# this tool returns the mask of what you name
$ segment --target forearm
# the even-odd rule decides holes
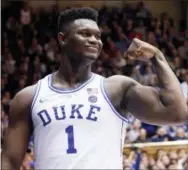
[[[162,103],[165,107],[172,106],[180,106],[184,108],[185,107],[186,107],[185,101],[183,95],[181,91],[180,84],[178,80],[168,64],[162,52],[158,50],[157,51],[155,56],[152,60],[154,66],[156,70],[156,72],[158,76],[159,81],[161,90],[160,93],[160,99]]]
[[[2,165],[1,169],[4,170],[19,170],[19,165],[15,163],[14,164],[12,160],[11,162],[11,160],[3,151],[2,153]]]

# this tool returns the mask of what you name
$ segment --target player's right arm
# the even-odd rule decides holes
[[[9,117],[9,123],[7,131],[6,130],[2,151],[2,170],[19,170],[23,159],[27,149],[30,136],[30,135],[32,131],[32,126],[30,114],[30,109],[35,88],[35,85],[26,88],[16,94],[16,95],[12,101],[10,106]]]

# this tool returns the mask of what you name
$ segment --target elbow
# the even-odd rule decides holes
[[[6,156],[6,155],[2,150],[2,169],[13,169],[13,165],[12,165],[10,160],[8,156]]]
[[[184,124],[188,122],[188,108],[186,104],[185,106],[184,106],[179,109],[177,109],[176,114],[174,117],[175,117],[175,120],[174,120],[176,124]]]
[[[180,115],[179,121],[183,123],[187,123],[188,121],[188,110],[184,111],[186,112],[182,112],[181,117]]]
[[[21,162],[20,165],[16,159],[11,159],[11,158],[9,155],[8,157],[6,153],[2,151],[2,169],[12,169],[19,170],[20,168]]]

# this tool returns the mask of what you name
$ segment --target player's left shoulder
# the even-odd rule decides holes
[[[104,79],[104,87],[112,103],[115,107],[120,105],[118,104],[120,104],[123,97],[127,89],[132,85],[136,84],[137,82],[135,80],[125,76],[121,75],[115,75]]]
[[[115,86],[115,89],[120,88],[121,90],[125,90],[127,88],[132,85],[138,84],[138,82],[137,82],[133,79],[129,77],[121,75],[113,75],[115,76],[111,76],[109,77],[104,80],[105,84],[106,87],[111,89],[112,87],[114,88]]]

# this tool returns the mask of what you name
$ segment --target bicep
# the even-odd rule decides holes
[[[28,110],[26,106],[20,101],[19,96],[16,96],[13,100],[10,107],[9,118],[9,124],[7,129],[5,135],[3,150],[4,154],[8,157],[14,162],[19,162],[20,164],[22,160],[27,149],[28,142],[30,133],[29,118]]]
[[[134,116],[142,121],[149,123],[156,124],[162,124],[166,122],[166,120],[169,120],[169,118],[167,114],[164,114],[168,111],[166,109],[161,102],[159,92],[155,89],[151,87],[145,86],[143,86],[139,84],[132,86],[127,90],[127,91],[122,102],[123,102],[126,107],[126,109],[134,115]]]

